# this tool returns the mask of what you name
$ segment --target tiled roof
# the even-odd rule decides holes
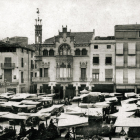
[[[74,36],[75,38],[75,42],[78,43],[86,43],[90,42],[91,38],[92,39],[94,32],[72,32],[71,31],[70,36]],[[47,39],[44,41],[44,44],[50,43],[54,43],[54,37]]]

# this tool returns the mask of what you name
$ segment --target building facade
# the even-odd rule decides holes
[[[116,91],[119,92],[134,92],[139,93],[140,91],[140,25],[136,24],[134,25],[116,25],[115,27],[115,31],[116,49],[116,82],[115,80],[116,86]]]
[[[92,91],[107,92],[114,92],[115,76],[115,40],[114,36],[109,36],[111,37],[95,37],[95,39],[91,41],[90,50],[90,75],[91,81]]]
[[[12,44],[1,42],[0,43],[0,61],[1,65],[0,70],[0,93],[6,92],[10,90],[11,91],[13,91],[17,93],[29,92],[31,83],[30,81],[31,75],[30,76],[31,68],[31,59],[33,59],[34,51],[28,48],[20,46],[21,45],[16,44]]]
[[[37,85],[37,92],[54,93],[58,93],[60,98],[68,97],[72,97],[78,94],[80,90],[84,89],[85,87],[89,88],[90,78],[90,61],[89,57],[90,53],[90,42],[94,37],[94,31],[92,32],[75,32],[67,31],[67,27],[62,27],[62,32],[59,32],[57,36],[44,40],[46,41],[42,44],[41,45],[42,39],[42,26],[40,22],[40,21],[39,17],[35,26],[35,47],[37,51],[36,50],[35,62],[37,66],[36,73],[32,79],[33,83]]]

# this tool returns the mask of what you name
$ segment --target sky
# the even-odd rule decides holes
[[[0,40],[7,37],[20,36],[28,37],[29,44],[35,43],[35,20],[37,17],[37,8],[39,8],[40,13],[39,15],[42,20],[42,40],[43,42],[48,38],[58,35],[58,30],[62,32],[62,24],[65,28],[66,24],[68,31],[75,32],[92,32],[95,28],[95,36],[114,36],[114,25],[135,24],[140,24],[140,0],[0,0]]]

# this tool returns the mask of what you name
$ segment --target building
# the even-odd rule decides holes
[[[119,92],[134,92],[139,93],[140,91],[140,24],[136,24],[132,25],[116,25],[115,27],[115,31],[116,49],[116,82],[115,80],[116,86],[116,91]]]
[[[91,81],[92,91],[105,92],[114,92],[115,76],[115,37],[113,36],[106,37],[102,37],[96,36],[94,40],[91,41],[90,52],[90,75]]]
[[[15,37],[8,38],[10,37],[8,37],[2,40],[3,42],[7,42],[11,44],[16,43],[23,47],[27,46],[28,44],[28,38],[27,37],[23,37],[15,36]]]
[[[40,22],[41,21],[38,17],[35,27],[35,42],[36,54],[35,59],[37,67],[36,72],[36,73],[32,79],[32,82],[37,85],[37,92],[54,93],[58,93],[60,98],[68,97],[72,97],[78,94],[78,92],[85,88],[89,88],[90,79],[89,75],[90,69],[90,61],[89,57],[90,53],[90,42],[94,37],[94,30],[91,32],[75,32],[67,31],[67,27],[62,27],[62,32],[59,32],[57,36],[47,39],[42,44],[42,26]]]
[[[1,65],[0,70],[0,93],[5,92],[11,90],[17,93],[29,92],[30,90],[31,80],[30,82],[31,74],[30,76],[31,72],[32,60],[33,59],[34,51],[26,47],[23,47],[16,43],[12,44],[1,42],[0,43],[0,61]]]

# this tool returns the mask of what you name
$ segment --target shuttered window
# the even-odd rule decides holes
[[[105,78],[113,78],[113,69],[105,69]]]
[[[128,83],[135,83],[135,69],[128,69]]]
[[[82,79],[86,78],[86,68],[81,68],[81,77]]]
[[[116,66],[124,66],[124,56],[116,56]]]
[[[116,43],[116,54],[123,54],[123,43]]]
[[[128,66],[132,67],[135,66],[136,66],[136,56],[128,56]]]
[[[105,81],[110,81],[111,83],[113,76],[113,69],[105,69]]]
[[[123,83],[123,70],[121,69],[116,69],[116,83]]]
[[[44,68],[44,77],[48,77],[48,68]]]
[[[136,52],[136,47],[135,43],[128,43],[128,54],[135,54]]]

